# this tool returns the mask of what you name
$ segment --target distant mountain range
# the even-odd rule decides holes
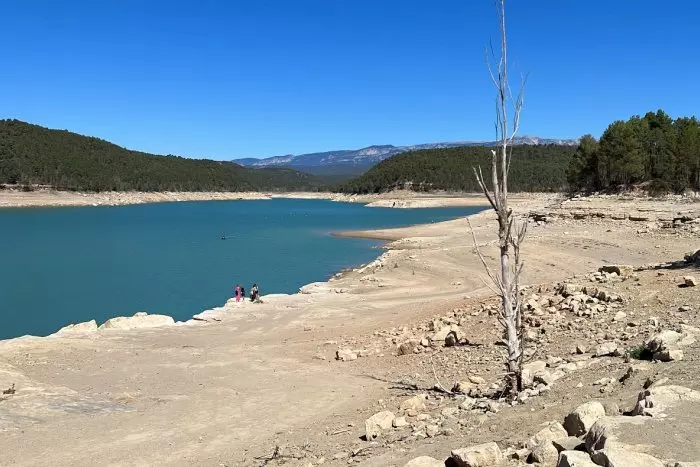
[[[364,172],[378,163],[394,155],[406,152],[426,149],[447,148],[469,146],[494,146],[498,143],[494,141],[479,142],[474,141],[451,142],[431,143],[407,146],[376,145],[356,150],[341,150],[295,155],[278,156],[260,159],[252,158],[244,158],[231,161],[247,167],[258,168],[287,167],[300,171],[320,175],[356,175]],[[515,139],[515,144],[528,145],[555,145],[572,146],[578,144],[578,140],[541,138],[533,136],[522,136]]]

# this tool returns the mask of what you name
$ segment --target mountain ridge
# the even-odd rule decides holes
[[[316,174],[360,174],[380,162],[397,154],[418,150],[476,146],[482,146],[491,147],[497,145],[497,141],[456,141],[454,142],[441,142],[402,146],[386,145],[373,145],[358,149],[348,149],[309,153],[296,155],[290,154],[257,159],[253,158],[241,158],[230,161],[244,166],[254,168],[286,167],[293,168]],[[545,138],[524,135],[515,138],[514,145],[550,145],[573,146],[578,144],[578,139],[567,139]]]

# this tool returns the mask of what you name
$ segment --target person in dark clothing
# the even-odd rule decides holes
[[[241,284],[240,289],[241,298],[244,300],[246,296],[245,293],[245,289]]]
[[[250,299],[252,302],[256,302],[259,298],[259,290],[257,285],[256,283],[252,285]]]

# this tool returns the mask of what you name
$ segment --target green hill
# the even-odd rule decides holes
[[[337,191],[360,194],[381,192],[399,188],[407,188],[417,191],[443,190],[473,192],[479,190],[473,171],[473,167],[481,167],[486,175],[490,167],[491,147],[457,147],[453,148],[430,149],[399,154],[383,161],[359,177],[337,186]],[[513,157],[509,177],[509,187],[511,191],[559,191],[565,189],[567,184],[566,175],[567,168],[576,150],[576,146],[558,145],[519,145],[513,147]]]
[[[66,131],[49,129],[16,120],[0,120],[0,184],[46,185],[65,190],[106,191],[226,191],[271,190],[311,190],[321,185],[321,181],[316,177],[289,169],[252,169],[228,162],[190,159],[171,155],[163,156],[129,150],[103,140]]]

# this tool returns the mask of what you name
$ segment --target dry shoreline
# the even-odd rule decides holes
[[[352,452],[368,445],[357,439],[365,419],[384,404],[397,404],[386,383],[421,372],[429,385],[434,376],[391,354],[392,342],[381,353],[373,353],[354,362],[339,363],[332,360],[338,347],[363,348],[365,336],[450,313],[468,301],[490,295],[463,218],[451,221],[357,234],[378,236],[391,242],[377,260],[322,283],[310,284],[299,294],[265,296],[263,305],[230,302],[204,315],[205,321],[189,326],[167,326],[130,332],[112,330],[46,339],[21,339],[0,342],[0,389],[16,384],[17,393],[2,402],[0,450],[6,454],[3,464],[38,465],[38,460],[51,465],[198,465],[258,465],[256,458],[270,454],[276,445],[301,446],[309,440],[316,455],[326,457],[328,466],[347,465],[347,459],[334,460],[337,451]],[[697,243],[695,237],[675,235],[674,229],[664,230],[648,221],[617,220],[596,217],[592,212],[647,209],[656,218],[687,208],[673,203],[620,203],[614,200],[583,200],[562,205],[555,199],[534,197],[513,203],[518,216],[533,211],[563,213],[547,222],[533,222],[523,253],[528,260],[523,281],[529,285],[555,281],[592,270],[605,263],[642,264],[679,257]],[[492,212],[487,210],[469,217],[487,262],[497,261]],[[402,465],[410,454],[394,450],[390,461],[368,459],[360,465]],[[586,219],[563,216],[567,212],[589,209]],[[415,444],[421,450],[430,446]]]
[[[138,204],[170,202],[241,200],[266,200],[279,198],[296,199],[323,199],[341,202],[361,203],[371,207],[420,208],[478,206],[485,204],[483,197],[477,194],[461,193],[447,193],[429,194],[404,191],[397,191],[379,194],[353,195],[325,192],[99,192],[74,192],[40,189],[30,192],[6,189],[0,191],[0,208],[47,207],[114,206]]]

